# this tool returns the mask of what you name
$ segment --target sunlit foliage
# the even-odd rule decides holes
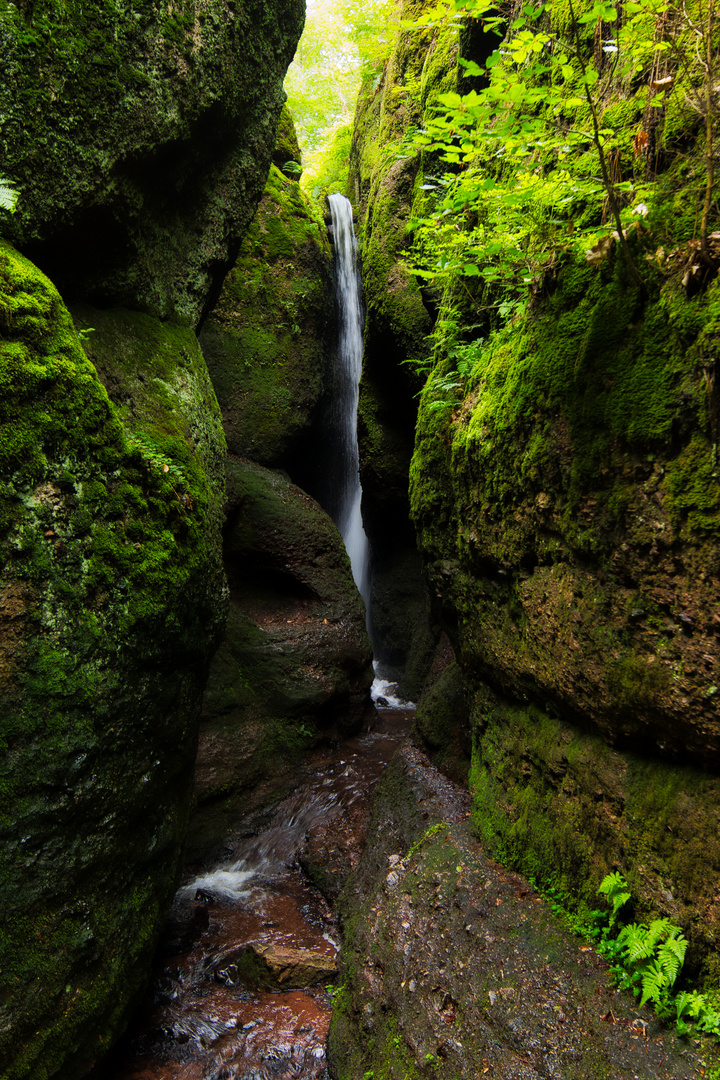
[[[310,189],[319,181],[324,186],[328,175],[335,189],[340,189],[337,152],[327,161],[327,150],[335,143],[336,152],[340,145],[349,148],[348,140],[335,140],[336,131],[351,124],[363,71],[381,66],[386,55],[395,21],[395,0],[365,0],[361,6],[349,0],[309,0],[306,26],[285,82],[289,105],[295,120],[306,172],[303,185]]]

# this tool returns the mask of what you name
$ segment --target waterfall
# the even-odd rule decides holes
[[[335,247],[335,285],[339,332],[335,377],[334,412],[336,450],[332,464],[330,513],[340,532],[349,556],[354,580],[365,602],[369,620],[370,582],[369,565],[369,543],[362,524],[357,427],[358,389],[362,368],[364,318],[361,301],[361,290],[356,239],[353,226],[352,205],[343,195],[333,194],[329,198]]]

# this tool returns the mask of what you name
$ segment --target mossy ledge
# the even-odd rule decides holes
[[[144,983],[154,945],[175,886],[180,848],[187,821],[201,691],[210,654],[224,621],[226,599],[220,562],[218,463],[224,451],[221,429],[205,419],[204,437],[193,425],[192,410],[170,386],[171,379],[202,384],[202,359],[197,351],[184,367],[170,329],[148,320],[137,335],[159,362],[135,373],[145,386],[145,402],[123,385],[123,415],[110,400],[54,287],[34,266],[5,243],[0,244],[0,290],[4,315],[1,343],[0,461],[2,498],[0,524],[0,694],[2,698],[0,788],[2,924],[0,931],[0,996],[3,1018],[0,1046],[0,1074],[8,1080],[80,1077],[106,1052]],[[111,314],[97,330],[122,369],[128,353],[106,333]]]

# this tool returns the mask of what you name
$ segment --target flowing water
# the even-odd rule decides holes
[[[261,830],[243,822],[228,840],[226,856],[218,866],[189,869],[177,894],[157,961],[152,986],[123,1043],[116,1049],[103,1075],[105,1080],[322,1080],[327,1074],[325,1047],[332,1002],[325,986],[333,981],[338,938],[332,906],[309,879],[308,870],[320,868],[325,879],[325,893],[334,894],[359,860],[374,788],[384,767],[409,727],[411,711],[384,709],[372,731],[317,754],[298,790],[276,807]],[[278,972],[267,981],[246,960],[258,957],[279,963]]]
[[[334,440],[330,501],[330,513],[340,532],[349,555],[355,583],[369,610],[370,586],[370,551],[361,516],[361,491],[357,431],[357,407],[362,366],[364,321],[357,244],[354,231],[352,205],[343,195],[334,194],[329,197],[335,250],[335,283],[338,320],[338,343],[333,398],[334,420]]]
[[[407,734],[414,707],[398,699],[395,686],[376,675],[372,696],[378,710],[373,730],[331,749],[317,750],[294,794],[279,804],[262,824],[242,821],[227,842],[225,857],[218,865],[190,868],[177,894],[158,956],[154,980],[124,1042],[117,1048],[103,1074],[105,1080],[318,1080],[327,1077],[325,1046],[332,1008],[327,986],[334,980],[338,947],[337,927],[330,902],[359,860],[375,785],[400,740]],[[369,544],[362,524],[357,431],[357,405],[363,346],[363,319],[357,249],[350,202],[335,194],[330,199],[335,245],[336,296],[339,326],[330,509],[350,556],[354,580],[369,610],[370,574]]]

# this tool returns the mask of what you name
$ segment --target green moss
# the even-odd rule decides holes
[[[105,374],[133,422],[126,427],[82,347],[56,290],[30,263],[4,244],[0,245],[0,288],[13,315],[4,323],[0,359],[6,385],[1,408],[3,518],[0,536],[2,613],[0,819],[3,848],[0,883],[4,898],[0,967],[6,1022],[0,1044],[0,1069],[7,1077],[77,1076],[108,1047],[143,984],[162,918],[171,898],[189,806],[188,794],[200,690],[208,657],[224,615],[219,546],[222,488],[216,484],[223,448],[216,407],[194,426],[189,402],[203,385],[201,372],[183,365],[174,373],[150,320],[133,326],[139,350],[145,333],[150,357],[158,353],[158,367],[128,358],[128,319],[97,311],[96,360],[107,359]],[[182,463],[182,485],[152,465],[126,433],[147,430]],[[27,450],[12,442],[16,431],[35,433]],[[133,380],[147,382],[145,394],[133,394]]]
[[[289,466],[296,462],[298,445],[310,436],[329,369],[331,344],[329,339],[331,254],[321,218],[295,182],[284,177],[273,165],[258,213],[215,309],[202,330],[200,338],[221,407],[230,450],[266,464]]]
[[[280,116],[277,133],[275,150],[273,156],[273,162],[281,172],[285,172],[285,168],[288,164],[300,166],[303,161],[292,114],[288,106],[284,105]],[[286,173],[291,179],[300,180],[300,174],[297,170],[289,168]]]
[[[605,874],[618,868],[629,878],[640,919],[663,914],[681,923],[691,942],[689,963],[694,972],[712,977],[712,965],[707,962],[716,945],[718,926],[708,913],[720,861],[718,781],[709,773],[609,749],[600,738],[567,725],[539,709],[509,705],[486,696],[476,705],[473,762],[470,776],[473,827],[490,854],[548,887],[561,890],[572,908],[596,908],[596,889]]]
[[[4,172],[22,192],[15,215],[3,222],[3,233],[39,263],[67,295],[96,297],[103,305],[108,299],[196,324],[219,271],[252,218],[266,176],[283,99],[282,82],[302,29],[304,9],[283,0],[253,0],[240,12],[234,5],[211,0],[200,9],[192,0],[181,0],[169,10],[147,0],[122,9],[108,0],[53,0],[28,7],[4,2],[0,10],[6,77],[0,90],[0,112],[4,119]]]

